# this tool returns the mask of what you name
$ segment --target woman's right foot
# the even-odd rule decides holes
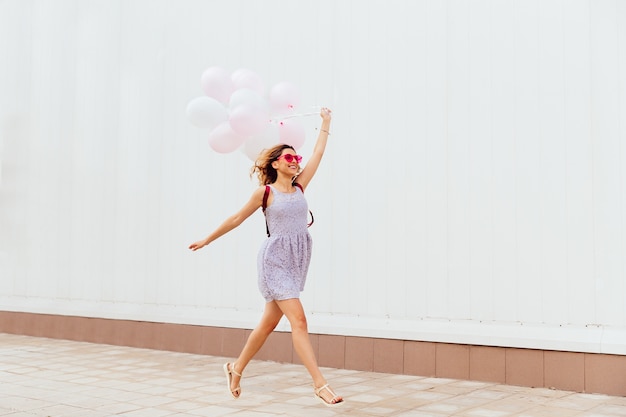
[[[325,405],[329,407],[338,407],[344,403],[343,397],[339,396],[330,388],[329,384],[325,384],[319,388],[315,388],[314,392],[316,397]]]

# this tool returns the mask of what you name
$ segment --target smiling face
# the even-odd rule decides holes
[[[291,175],[295,175],[299,172],[300,168],[299,161],[301,163],[302,157],[296,154],[295,150],[288,148],[283,149],[281,155],[271,164],[275,169],[280,172]]]

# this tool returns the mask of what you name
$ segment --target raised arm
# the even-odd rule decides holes
[[[260,207],[262,204],[265,187],[260,187],[255,190],[247,203],[236,213],[228,218],[216,229],[204,239],[198,241],[191,244],[189,247],[193,252],[205,246],[232,230],[238,226]]]
[[[325,150],[328,138],[330,134],[331,114],[331,110],[325,107],[320,110],[320,114],[322,121],[318,136],[314,148],[313,153],[303,169],[297,177],[297,182],[305,189],[316,172],[318,168]]]

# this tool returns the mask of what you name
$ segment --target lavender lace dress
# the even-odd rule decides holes
[[[265,214],[271,236],[264,242],[259,252],[257,261],[258,271],[258,285],[261,293],[267,302],[274,300],[281,300],[297,298],[304,287],[311,257],[312,239],[307,229],[308,205],[301,190],[297,187],[294,193],[284,193],[280,192],[270,185],[273,196],[272,204],[266,208]]]

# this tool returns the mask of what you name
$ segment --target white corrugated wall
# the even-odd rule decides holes
[[[255,70],[270,85],[287,79],[302,89],[302,113],[322,104],[334,109],[331,141],[320,171],[306,193],[317,220],[313,227],[314,255],[303,300],[313,332],[463,343],[626,354],[626,200],[626,2],[615,0],[288,1],[8,0],[0,1],[0,309],[242,327],[253,326],[264,304],[256,289],[256,252],[265,235],[260,211],[238,229],[196,254],[186,249],[245,203],[256,184],[247,177],[251,162],[243,153],[219,154],[209,149],[205,132],[191,125],[184,112],[188,101],[202,94],[199,79],[203,70],[216,64],[232,71],[244,67]],[[318,118],[308,116],[304,156],[312,149]]]

